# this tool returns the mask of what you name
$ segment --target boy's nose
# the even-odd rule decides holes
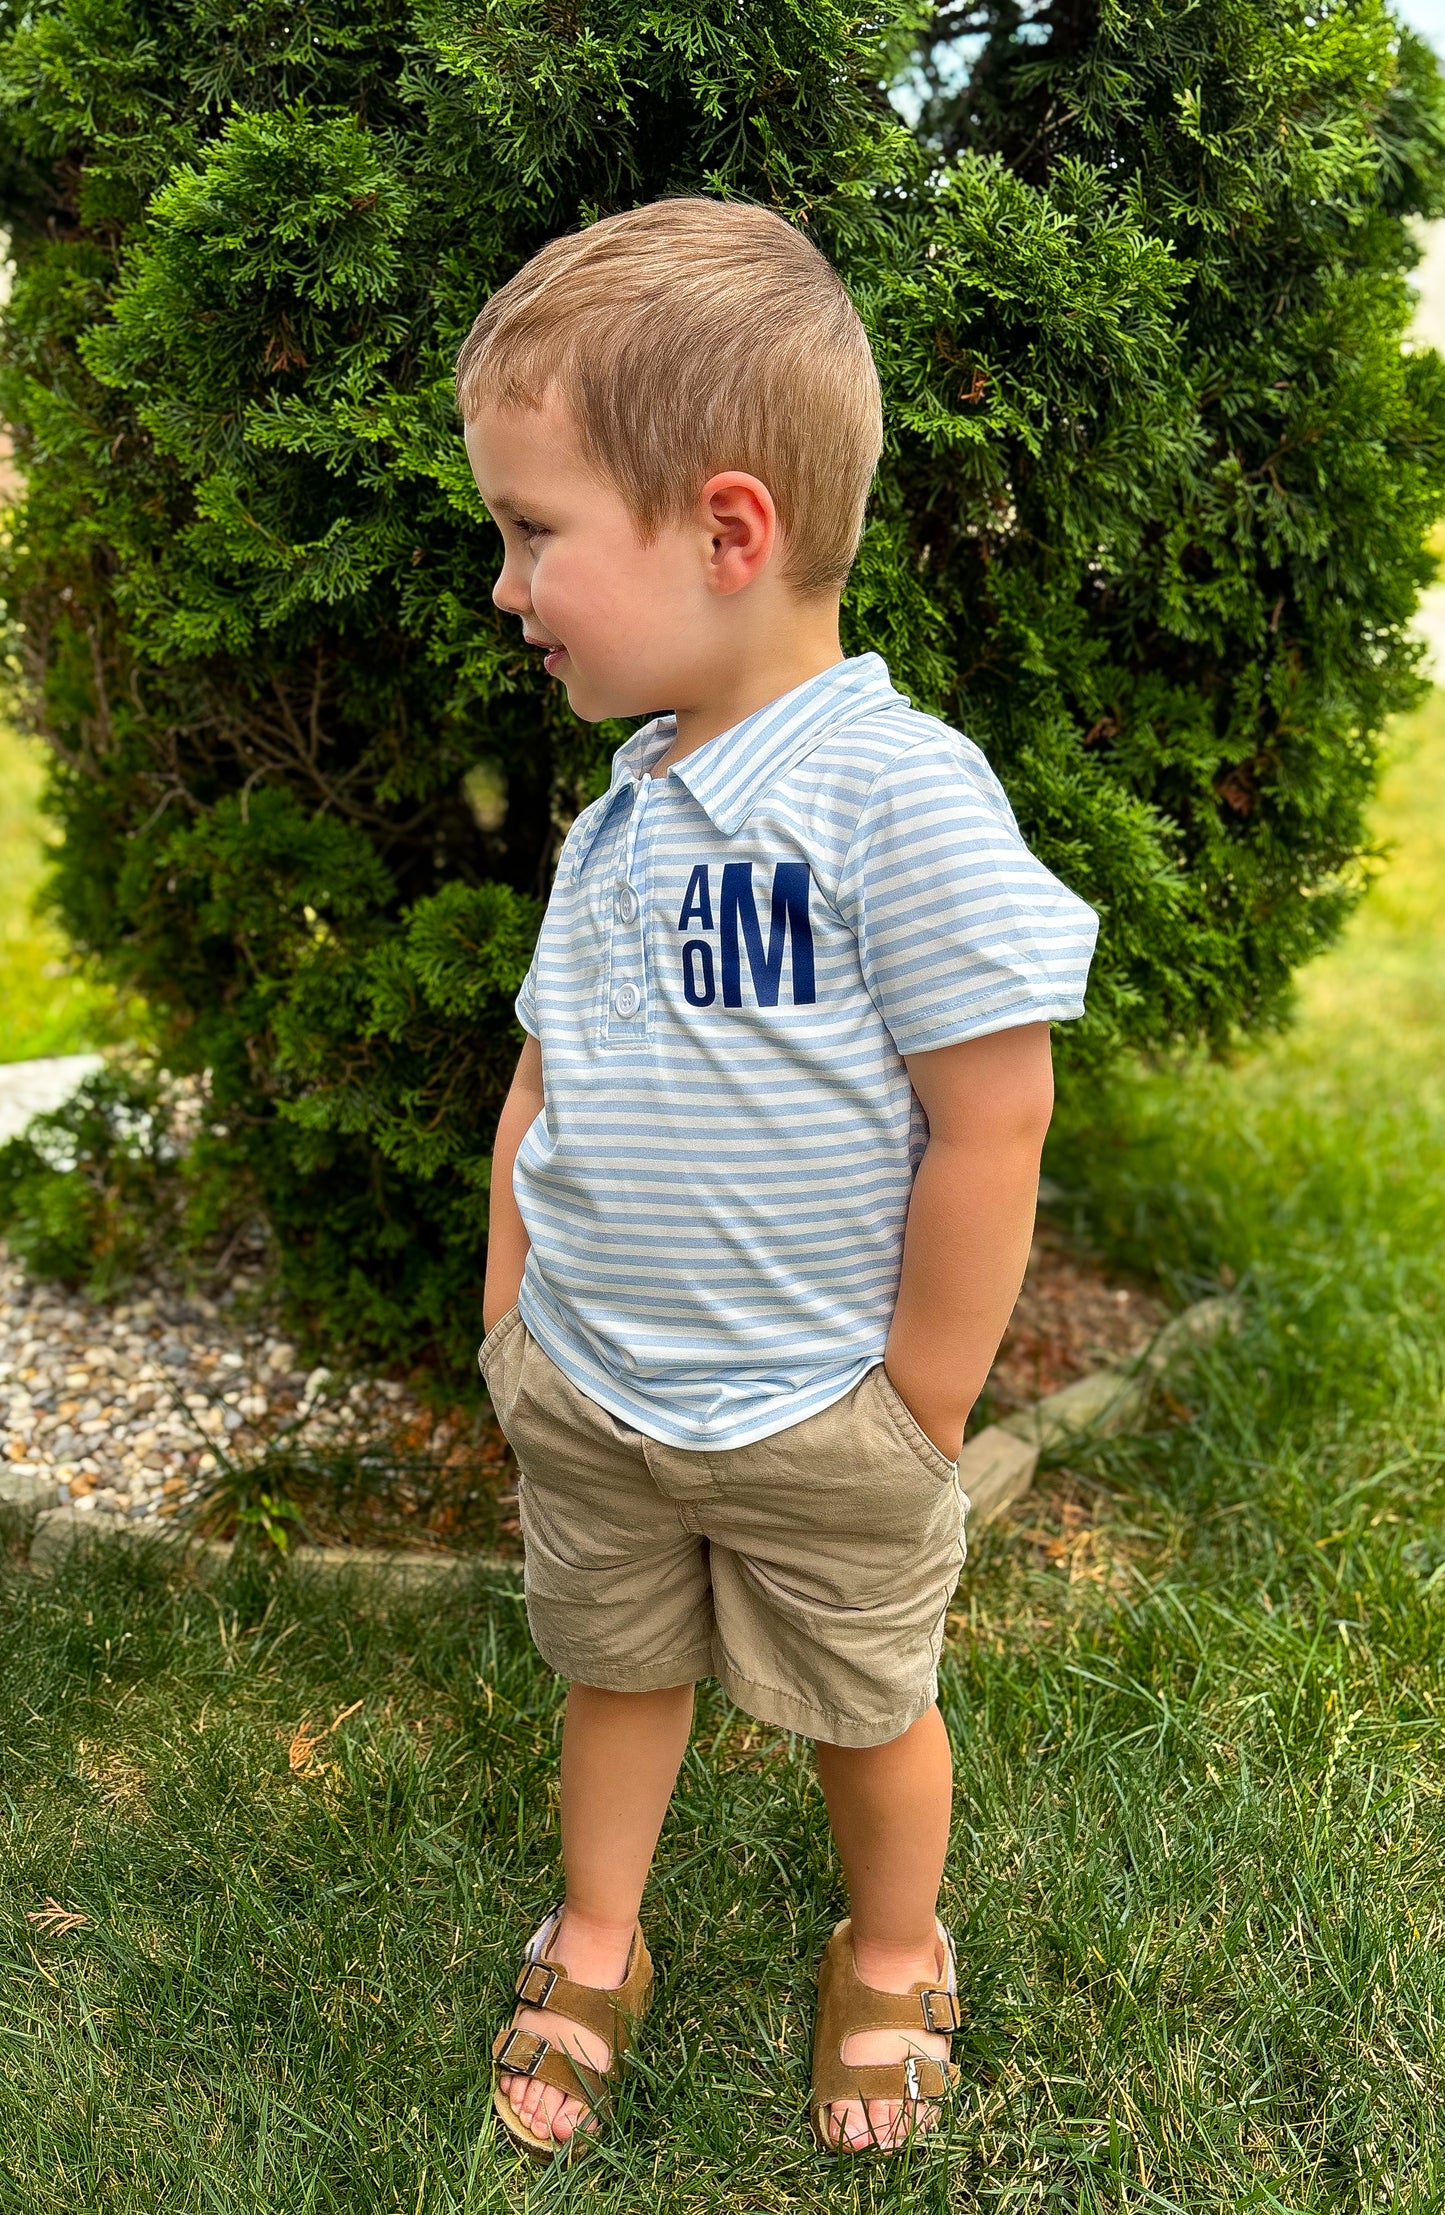
[[[508,565],[503,567],[493,587],[492,597],[495,604],[504,612],[524,616],[531,612],[530,593],[525,584],[515,576]]]

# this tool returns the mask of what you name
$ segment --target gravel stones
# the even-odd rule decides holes
[[[108,1307],[26,1276],[0,1245],[0,1502],[32,1510],[67,1504],[160,1524],[197,1499],[203,1479],[217,1466],[217,1446],[238,1459],[252,1458],[276,1432],[300,1429],[310,1447],[376,1435],[406,1421],[428,1427],[400,1384],[372,1379],[346,1384],[325,1368],[299,1369],[294,1344],[255,1320],[243,1320],[213,1300],[152,1288],[130,1301]]]

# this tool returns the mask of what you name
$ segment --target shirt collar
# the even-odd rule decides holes
[[[843,723],[862,711],[907,699],[892,684],[882,657],[870,652],[837,663],[711,739],[670,770],[703,809],[720,835],[734,836],[769,788]],[[620,789],[634,784],[662,754],[675,736],[675,717],[666,713],[636,731],[615,753],[610,787],[579,839],[572,875],[578,875]]]

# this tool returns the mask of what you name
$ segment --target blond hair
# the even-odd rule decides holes
[[[621,491],[645,539],[688,512],[706,480],[721,470],[739,469],[762,479],[773,496],[783,540],[784,575],[802,592],[843,584],[858,548],[867,496],[883,442],[878,378],[863,325],[841,280],[820,252],[780,216],[751,205],[680,196],[619,213],[545,245],[487,302],[459,352],[456,373],[458,404],[468,419],[484,405],[537,406],[554,386],[571,408],[586,458]]]

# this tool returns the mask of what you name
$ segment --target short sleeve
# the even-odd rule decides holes
[[[915,745],[878,773],[866,796],[841,873],[836,904],[857,935],[864,981],[900,1053],[923,1052],[1035,1021],[1073,1019],[1084,1012],[1084,989],[1097,932],[1097,915],[1028,851],[1001,786],[978,749],[957,734],[941,731]]]
[[[516,1015],[523,1028],[533,1037],[540,1037],[536,1005],[536,973],[537,963],[535,954],[517,995],[514,1005]]]

